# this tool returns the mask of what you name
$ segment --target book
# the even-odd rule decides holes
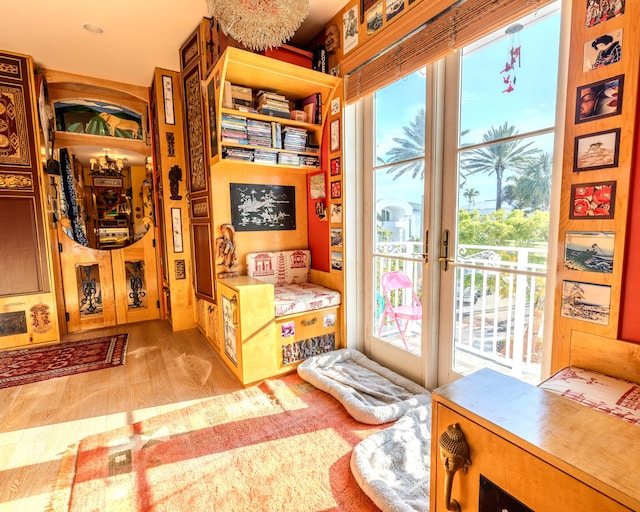
[[[322,103],[322,98],[320,93],[315,93],[304,99],[301,103],[301,109],[307,113],[308,122],[316,124],[322,124],[322,115],[321,111]]]

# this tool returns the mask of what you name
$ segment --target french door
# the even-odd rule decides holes
[[[559,34],[559,5],[551,5],[505,27],[445,58],[386,86],[363,100],[365,149],[363,153],[365,296],[365,350],[371,358],[426,386],[441,385],[485,366],[537,384],[541,374],[547,279],[548,243],[552,201],[551,186],[554,166],[554,142]],[[515,56],[509,76],[487,67],[489,61],[504,66],[504,56]],[[390,289],[389,274],[406,276],[410,289]],[[526,47],[526,66],[518,67],[520,49]],[[419,313],[410,307],[414,292],[421,309]]]

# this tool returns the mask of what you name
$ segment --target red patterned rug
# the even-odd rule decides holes
[[[73,342],[65,342],[47,347],[33,348],[0,352],[0,388],[6,388],[46,380],[51,378],[71,375],[125,364],[128,334],[117,335]]]

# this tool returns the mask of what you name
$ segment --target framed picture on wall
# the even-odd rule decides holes
[[[574,147],[574,172],[609,168],[618,166],[620,138],[620,127],[615,129],[603,131],[576,137]]]
[[[609,325],[611,302],[611,286],[566,280],[562,284],[562,289],[561,316],[568,318],[604,325]]]
[[[565,245],[564,268],[568,270],[574,270],[601,273],[613,273],[615,237],[615,232],[592,232],[584,231],[580,232],[572,231],[568,231],[565,235]]]
[[[578,87],[576,98],[575,121],[576,124],[617,115],[621,113],[623,98],[624,75],[619,75],[610,78]]]
[[[173,239],[173,245],[175,253],[183,253],[183,237],[182,233],[181,212],[181,208],[171,208],[171,216]]]
[[[296,219],[295,186],[247,184],[230,183],[230,198],[232,223],[237,232],[242,231],[296,230]]]
[[[341,182],[339,181],[334,181],[332,182],[331,183],[331,199],[340,199],[341,197]]]
[[[582,184],[576,184],[572,185],[571,190],[570,203],[571,207],[570,216],[571,219],[614,219],[615,193],[616,182],[606,182]]]
[[[331,121],[330,128],[330,150],[333,152],[340,150],[340,119],[336,119]]]
[[[331,159],[330,170],[331,176],[334,176],[342,174],[341,173],[340,158],[338,156],[337,158]]]

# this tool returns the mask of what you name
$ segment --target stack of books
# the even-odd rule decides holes
[[[288,153],[278,152],[278,164],[282,164],[300,166],[300,160],[298,155],[292,153]]]
[[[284,149],[295,151],[304,152],[306,148],[307,134],[307,130],[299,128],[287,126],[283,128],[284,137],[283,135],[283,141]]]
[[[247,119],[247,133],[249,145],[265,147],[271,148],[273,146],[272,141],[272,134],[271,123],[252,119]]]
[[[258,112],[263,115],[264,115],[289,119],[290,115],[289,102],[285,96],[270,91],[260,90],[256,96],[256,104]]]
[[[254,153],[254,162],[261,163],[266,163],[277,164],[277,152],[258,149],[256,149]]]
[[[252,109],[253,105],[253,92],[251,88],[233,84],[225,80],[223,94],[223,107],[227,108],[242,109]]]
[[[254,152],[251,150],[234,147],[224,147],[222,154],[223,159],[229,159],[247,161],[253,161],[254,157]]]
[[[223,113],[221,121],[221,138],[223,142],[239,144],[248,144],[247,121],[245,117],[228,114]]]

